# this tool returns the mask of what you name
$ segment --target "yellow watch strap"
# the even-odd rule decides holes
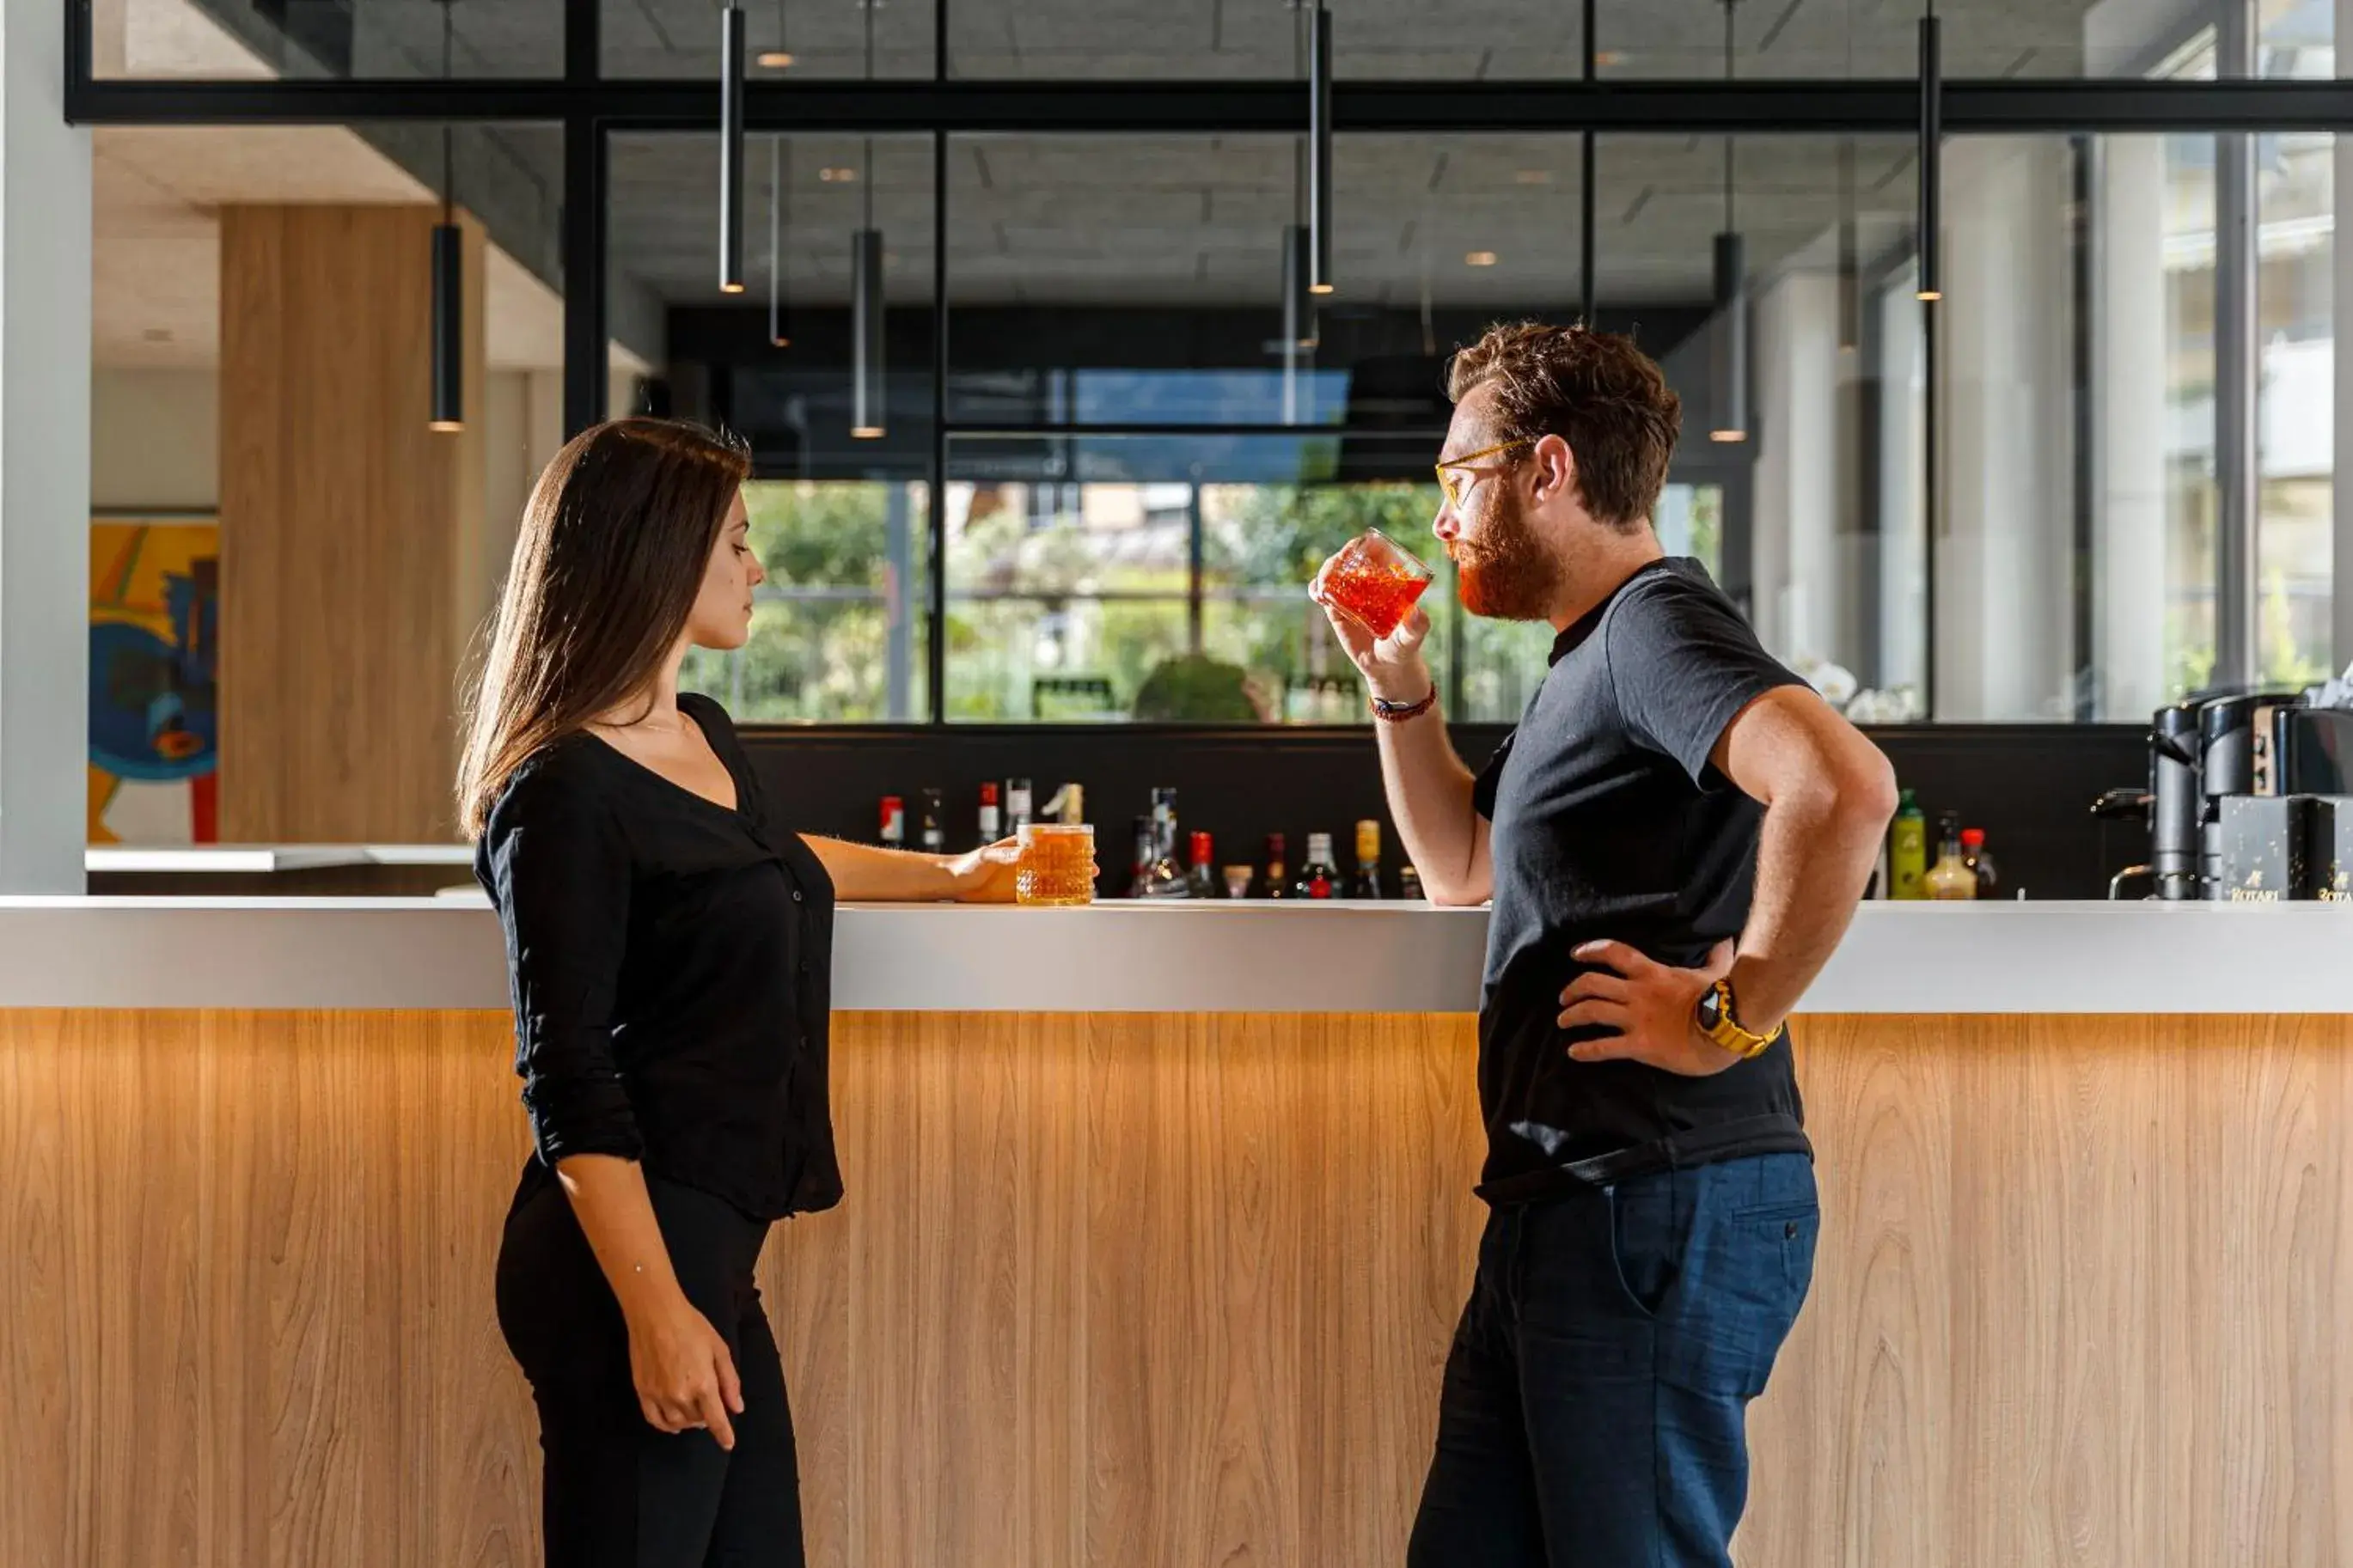
[[[1717,1000],[1715,1022],[1703,1030],[1714,1043],[1743,1059],[1750,1059],[1763,1053],[1773,1043],[1774,1036],[1759,1035],[1748,1030],[1736,1022],[1734,1012],[1734,999],[1728,982],[1720,979],[1711,990]]]

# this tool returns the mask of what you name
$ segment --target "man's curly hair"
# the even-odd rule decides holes
[[[1627,531],[1647,523],[1662,490],[1680,428],[1680,401],[1657,365],[1625,336],[1524,321],[1492,326],[1478,342],[1456,353],[1449,366],[1448,394],[1457,405],[1479,386],[1494,385],[1491,440],[1499,443],[1556,434],[1565,439],[1575,457],[1579,494],[1588,511],[1598,520]]]

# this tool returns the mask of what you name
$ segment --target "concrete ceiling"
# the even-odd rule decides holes
[[[1293,0],[947,0],[951,75],[970,79],[1237,79],[1296,74]],[[1333,0],[1336,70],[1345,77],[1461,79],[1573,78],[1583,68],[1580,6],[1558,0]],[[1957,77],[2104,75],[2137,69],[2141,44],[2189,6],[2182,0],[1945,0],[1947,70]],[[244,0],[203,0],[276,75],[439,76],[443,12],[437,0],[288,0],[289,32],[276,31]],[[1917,0],[1736,0],[1733,68],[1747,78],[1905,77],[1913,73]],[[1723,0],[1600,0],[1595,33],[1604,71],[1629,77],[1715,77],[1723,73]],[[620,77],[701,76],[717,68],[717,0],[604,0],[601,20],[605,69]],[[476,77],[556,75],[563,69],[563,0],[458,0],[452,16],[455,70]],[[746,0],[754,52],[785,47],[799,74],[853,78],[866,72],[863,0]],[[873,0],[874,73],[884,78],[932,75],[935,0]],[[138,13],[156,0],[97,0],[100,66],[140,74],[187,74],[166,44],[143,37]]]
[[[1274,305],[1279,300],[1279,235],[1294,212],[1292,139],[971,136],[951,142],[948,201],[950,304]],[[1574,302],[1579,292],[1579,143],[1567,136],[1348,136],[1335,147],[1336,304],[1419,305],[1500,306]],[[891,297],[912,303],[932,298],[931,153],[928,139],[879,139],[868,149],[855,138],[790,138],[785,274],[792,298],[832,304],[848,299],[849,243],[872,184],[873,219],[886,233]],[[1722,138],[1610,137],[1599,146],[1597,180],[1600,294],[1612,305],[1696,300],[1710,290],[1713,235],[1725,222]],[[716,304],[716,150],[709,135],[617,137],[608,236],[615,268],[670,303]],[[1834,266],[1841,173],[1835,138],[1745,138],[1736,147],[1735,215],[1756,273],[1786,265]],[[1899,242],[1913,223],[1913,149],[1908,138],[1875,138],[1854,142],[1854,207],[1865,253]],[[770,144],[755,142],[750,160],[747,250],[754,293],[766,287]]]

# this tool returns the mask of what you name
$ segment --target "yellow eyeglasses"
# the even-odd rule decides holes
[[[1523,438],[1504,443],[1437,463],[1434,467],[1438,481],[1451,506],[1459,512],[1462,505],[1462,497],[1451,470],[1483,458],[1535,445],[1536,438]]]

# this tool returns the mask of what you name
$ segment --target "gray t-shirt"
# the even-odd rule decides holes
[[[1802,681],[1769,656],[1697,561],[1670,558],[1646,565],[1556,639],[1547,677],[1477,782],[1476,808],[1493,823],[1493,902],[1481,1004],[1479,1082],[1490,1147],[1479,1192],[1493,1204],[1539,1199],[1579,1179],[1564,1167],[1596,1156],[1638,1150],[1639,1169],[1689,1165],[1765,1152],[1809,1152],[1787,1031],[1761,1056],[1708,1078],[1683,1077],[1635,1062],[1576,1063],[1566,1047],[1609,1029],[1561,1030],[1559,994],[1586,968],[1569,955],[1588,940],[1617,939],[1665,963],[1696,966],[1720,940],[1738,935],[1749,913],[1762,807],[1713,767],[1709,756],[1734,717],[1762,693]]]

